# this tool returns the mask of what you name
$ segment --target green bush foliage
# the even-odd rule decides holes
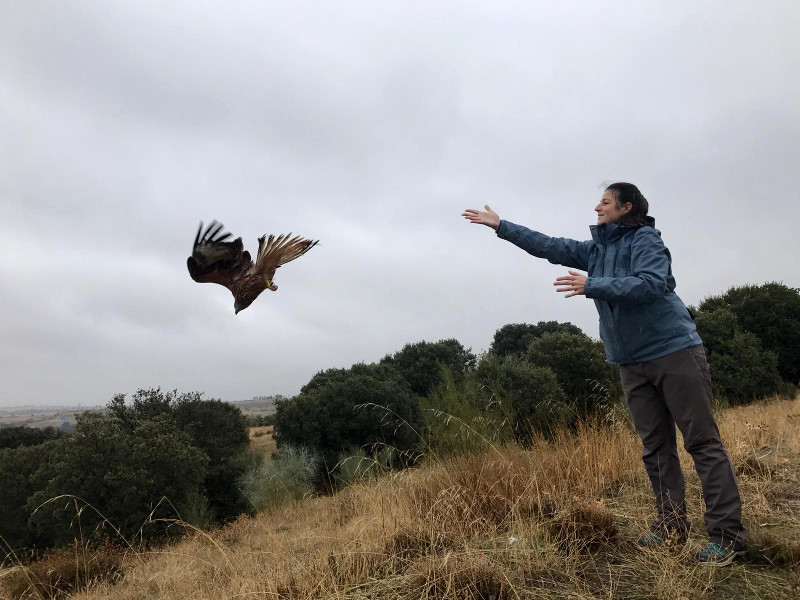
[[[714,310],[699,312],[696,317],[697,330],[704,342],[711,372],[712,386],[715,395],[723,398],[732,404],[742,404],[755,398],[775,394],[782,384],[778,369],[778,358],[775,352],[763,349],[760,339],[754,333],[740,329],[736,314],[726,305]]]
[[[777,360],[777,371],[782,379],[795,385],[800,384],[800,290],[775,282],[759,285],[745,285],[732,287],[722,295],[708,297],[699,305],[698,314],[713,313],[721,309],[727,309],[735,315],[738,327],[741,331],[751,333],[759,340],[764,350],[775,353]]]
[[[505,325],[496,331],[489,352],[498,356],[519,355],[525,354],[531,342],[546,333],[564,332],[587,337],[580,328],[571,323],[562,323],[555,321],[540,321],[536,325],[521,323]]]
[[[558,427],[571,421],[574,416],[573,408],[568,405],[567,398],[552,369],[546,366],[536,366],[522,357],[514,355],[502,357],[492,354],[486,354],[478,364],[476,374],[478,380],[497,402],[513,415],[513,430],[515,439],[520,443],[527,444],[535,432],[548,434]]]
[[[193,445],[203,451],[209,459],[203,491],[217,519],[224,521],[234,518],[248,507],[246,499],[236,493],[236,482],[243,472],[237,466],[236,457],[248,448],[249,442],[247,420],[238,407],[213,399],[203,399],[201,393],[195,392],[179,394],[175,391],[163,391],[159,388],[139,389],[127,404],[124,395],[117,395],[108,405],[109,412],[117,418],[127,428],[134,428],[136,424],[165,414],[171,416],[179,428],[189,436]]]
[[[394,448],[384,446],[373,449],[372,453],[368,453],[362,448],[352,448],[348,451],[340,453],[334,469],[334,477],[344,485],[375,479],[391,471],[394,460]]]
[[[18,447],[0,450],[0,512],[4,517],[0,532],[10,547],[39,549],[68,544],[80,536],[90,538],[116,535],[115,527],[126,537],[136,534],[143,539],[165,535],[166,524],[146,524],[155,518],[183,518],[189,523],[206,527],[217,521],[232,518],[250,509],[247,500],[238,490],[237,479],[254,465],[247,457],[249,449],[246,421],[239,409],[217,400],[204,400],[199,393],[181,394],[153,389],[141,389],[126,404],[124,395],[118,395],[109,403],[107,413],[84,412],[73,434],[16,430],[7,431],[6,442]]]
[[[247,427],[256,427],[273,426],[275,423],[275,417],[273,413],[268,415],[252,415],[247,417]]]
[[[209,458],[208,472],[204,482],[204,493],[217,519],[227,521],[247,510],[247,502],[244,497],[235,493],[237,480],[243,472],[239,466],[238,457],[249,448],[249,439],[246,419],[238,407],[217,400],[203,399],[196,393],[179,399],[174,408],[174,417],[179,428],[190,436],[193,444],[204,452]]]
[[[424,422],[424,454],[426,459],[437,459],[447,456],[485,451],[492,445],[513,441],[514,424],[513,411],[509,404],[504,404],[479,382],[475,372],[471,372],[462,380],[457,382],[453,377],[446,373],[444,384],[437,386],[431,394],[421,400],[421,405]]]
[[[534,365],[551,369],[566,397],[567,404],[573,409],[575,417],[582,418],[591,416],[599,409],[606,410],[622,393],[618,370],[606,362],[603,342],[593,340],[584,335],[562,331],[545,333],[531,341],[525,356],[528,361]]]
[[[51,457],[31,477],[37,491],[27,500],[26,509],[42,546],[69,545],[75,539],[114,536],[111,526],[115,527],[127,538],[138,536],[145,538],[163,536],[166,529],[165,524],[144,525],[153,518],[173,518],[190,496],[201,490],[209,461],[207,456],[192,444],[190,437],[179,429],[170,415],[160,415],[138,421],[130,428],[113,416],[88,412],[79,418],[77,431],[72,435],[54,442]]]
[[[239,485],[243,494],[256,512],[263,512],[301,498],[313,492],[320,465],[320,456],[308,447],[287,444],[278,449],[273,459],[247,472],[239,478]]]
[[[39,488],[33,480],[33,476],[42,466],[51,463],[60,448],[60,441],[52,440],[41,444],[0,450],[0,513],[0,535],[4,542],[3,549],[17,551],[24,548],[32,548],[38,546],[35,531],[27,525],[31,513],[26,507],[28,500]],[[5,551],[0,556],[5,556]]]
[[[446,367],[457,381],[463,378],[464,374],[475,365],[476,356],[455,339],[448,339],[435,342],[429,342],[423,341],[406,345],[400,351],[382,358],[381,363],[393,366],[407,382],[413,392],[423,397],[428,395],[435,387],[443,382],[442,367]]]
[[[33,446],[41,444],[47,441],[55,439],[65,434],[63,431],[56,429],[51,426],[44,428],[37,428],[21,426],[8,427],[0,428],[0,449],[7,448],[16,448],[22,446]]]
[[[326,470],[332,469],[340,453],[355,446],[371,452],[375,445],[395,447],[400,453],[414,449],[420,443],[419,436],[421,417],[418,396],[412,392],[404,378],[389,364],[357,364],[348,369],[331,369],[318,373],[301,390],[301,394],[277,403],[275,437],[279,448],[288,445],[310,447],[322,456]]]

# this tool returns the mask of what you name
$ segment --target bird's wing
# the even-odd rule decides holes
[[[291,234],[276,237],[272,235],[259,237],[259,249],[256,262],[250,272],[264,277],[267,281],[271,281],[277,268],[301,256],[317,244],[319,240],[310,240],[297,236],[291,238]]]
[[[238,238],[230,243],[226,241],[232,234],[224,233],[222,224],[213,220],[203,233],[203,225],[201,221],[194,243],[192,254],[187,261],[188,270],[193,280],[203,283],[207,282],[220,284],[230,289],[231,285],[237,280],[242,277],[253,264],[249,253],[243,250],[242,239]]]

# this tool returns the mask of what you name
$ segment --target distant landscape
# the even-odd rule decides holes
[[[70,430],[76,424],[76,417],[86,411],[105,411],[105,407],[101,405],[89,406],[56,406],[37,406],[12,406],[0,409],[0,427],[30,427],[43,428],[50,427]],[[265,396],[255,399],[228,402],[232,405],[238,407],[245,416],[263,416],[275,414],[275,401],[284,398],[279,395],[277,397]]]
[[[0,427],[30,427],[43,428],[50,427],[67,429],[75,426],[76,416],[86,410],[102,410],[101,406],[83,408],[67,407],[48,407],[44,408],[32,407],[11,407],[0,410]]]

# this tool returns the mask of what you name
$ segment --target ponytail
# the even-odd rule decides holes
[[[645,223],[649,207],[648,201],[634,184],[623,182],[618,182],[610,185],[605,189],[609,190],[613,190],[617,207],[620,208],[629,202],[631,205],[631,210],[622,217],[619,222],[624,225],[641,225]]]

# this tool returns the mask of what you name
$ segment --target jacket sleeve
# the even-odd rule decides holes
[[[555,238],[502,219],[496,231],[498,237],[507,240],[534,256],[547,259],[551,263],[587,271],[589,253],[594,241],[580,241],[564,238]]]
[[[670,254],[657,232],[652,227],[643,227],[637,231],[631,245],[631,275],[624,277],[589,277],[586,282],[585,293],[587,298],[609,301],[622,300],[643,302],[650,301],[663,295],[668,289],[667,281],[670,273]]]

